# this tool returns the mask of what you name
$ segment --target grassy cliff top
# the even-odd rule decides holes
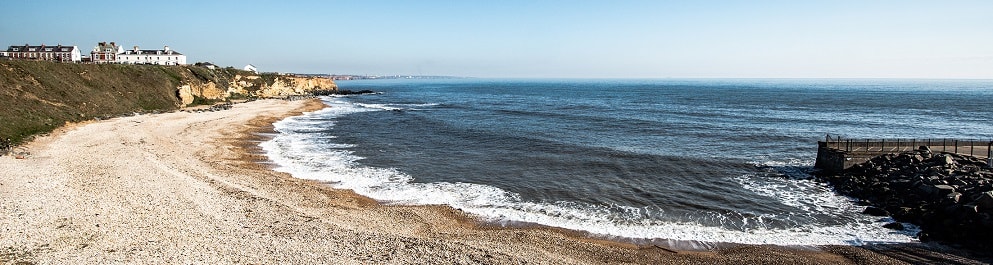
[[[176,91],[178,86],[184,84],[209,82],[224,83],[235,75],[249,75],[253,73],[231,68],[212,70],[198,66],[123,65],[119,64],[79,64],[36,61],[0,60],[0,128],[0,141],[8,139],[17,144],[32,135],[49,132],[67,122],[75,122],[97,118],[107,118],[126,114],[175,110],[180,107]]]

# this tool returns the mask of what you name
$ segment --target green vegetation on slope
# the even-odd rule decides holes
[[[101,117],[107,117],[136,112],[167,111],[178,108],[178,100],[175,92],[187,70],[180,66],[123,65],[105,64],[71,64],[37,61],[0,60],[0,125],[0,139],[10,138],[14,143],[20,142],[26,137],[34,134],[48,132],[68,122],[74,122]]]
[[[179,86],[186,86],[186,97],[192,97],[193,105],[209,104],[232,99],[243,99],[276,94],[285,95],[285,90],[278,90],[274,85],[277,79],[292,80],[291,76],[272,73],[256,74],[252,72],[231,68],[210,69],[197,65],[174,66],[106,64],[75,64],[38,61],[0,60],[0,141],[10,138],[14,144],[20,143],[32,135],[49,132],[67,122],[75,122],[97,118],[108,118],[127,114],[176,110],[181,106]],[[322,86],[330,86],[331,91],[337,88],[334,84],[325,82]],[[312,89],[330,89],[316,84]],[[281,92],[274,93],[270,88]]]

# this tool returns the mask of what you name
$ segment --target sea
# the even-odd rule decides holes
[[[861,138],[924,138],[993,139],[993,80],[783,79],[452,79],[337,80],[340,89],[376,91],[365,95],[322,97],[328,108],[275,122],[276,136],[260,145],[279,171],[356,192],[389,205],[447,205],[476,216],[482,221],[497,226],[541,225],[575,230],[593,237],[644,242],[688,242],[692,246],[721,242],[804,246],[878,244],[916,242],[917,227],[909,224],[902,231],[882,227],[894,220],[862,214],[864,206],[812,178],[818,140],[828,137]]]

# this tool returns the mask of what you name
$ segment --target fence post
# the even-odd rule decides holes
[[[986,152],[988,164],[989,167],[993,167],[993,140],[992,140],[987,143],[987,154]]]
[[[956,153],[957,155],[958,151],[958,140],[954,140],[954,145],[955,143],[954,149],[954,153]]]

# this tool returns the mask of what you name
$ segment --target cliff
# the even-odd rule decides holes
[[[269,73],[256,74],[252,72],[228,68],[212,70],[204,67],[192,66],[186,66],[194,78],[184,80],[178,88],[178,96],[182,105],[187,105],[199,99],[210,101],[223,100],[233,98],[276,98],[289,96],[310,94],[314,91],[337,91],[337,85],[330,79],[326,78],[306,77]]]
[[[177,66],[97,64],[72,64],[37,61],[0,60],[0,140],[10,139],[17,144],[30,135],[48,132],[68,122],[76,122],[98,118],[107,118],[126,114],[167,111],[175,110],[184,106],[209,103],[234,99],[279,97],[310,94],[314,91],[337,91],[337,87],[331,79],[302,77],[269,73],[257,74],[232,68],[211,69],[193,65]]]

